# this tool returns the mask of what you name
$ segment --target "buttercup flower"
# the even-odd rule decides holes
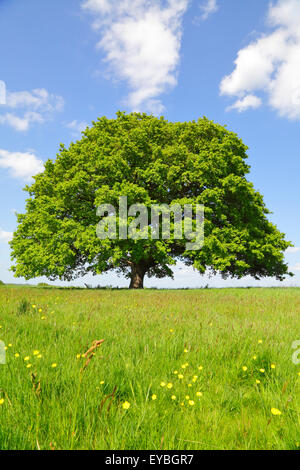
[[[122,409],[128,410],[130,407],[131,406],[129,402],[127,401],[125,401],[122,406],[124,408]]]
[[[275,408],[272,408],[271,411],[272,414],[276,416],[278,416],[282,414],[281,411]]]

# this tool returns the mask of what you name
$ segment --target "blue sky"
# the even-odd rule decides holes
[[[300,0],[192,0],[108,0],[0,0],[0,137],[0,279],[6,282],[17,282],[9,271],[10,261],[8,241],[17,224],[14,211],[23,212],[26,194],[21,190],[33,174],[41,171],[43,161],[55,157],[61,142],[67,145],[80,137],[80,130],[101,116],[113,117],[117,110],[154,112],[174,121],[192,120],[204,115],[238,133],[249,148],[250,179],[263,195],[268,208],[273,212],[271,219],[295,246],[285,256],[295,277],[289,278],[280,285],[300,285],[300,225],[298,215],[300,161],[299,157],[300,113]],[[192,287],[204,285],[220,286],[279,285],[274,279],[266,279],[259,282],[248,278],[239,281],[202,277],[189,269],[175,269],[175,280],[146,280],[146,286],[177,287]],[[76,280],[73,284],[80,285],[84,283],[126,286],[128,281],[112,275]],[[3,89],[4,82],[6,86],[5,101]]]

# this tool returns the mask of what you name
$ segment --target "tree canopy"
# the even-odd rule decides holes
[[[68,148],[61,144],[57,158],[46,162],[44,172],[34,177],[34,183],[24,189],[29,193],[25,214],[18,214],[18,226],[11,243],[14,264],[12,269],[17,277],[31,278],[45,276],[50,279],[70,280],[88,273],[96,275],[113,270],[131,279],[130,287],[143,287],[144,275],[157,277],[172,276],[172,266],[179,260],[203,273],[207,271],[237,278],[250,275],[258,279],[272,275],[281,281],[288,273],[288,267],[284,261],[284,252],[291,244],[285,240],[285,236],[266,218],[269,213],[262,196],[247,179],[250,168],[247,164],[247,148],[235,133],[205,118],[190,122],[169,122],[165,119],[144,114],[119,112],[115,119],[101,118],[83,133],[81,140],[71,144]],[[205,208],[204,245],[201,250],[187,251],[185,239],[175,240],[173,236],[169,240],[157,239],[99,239],[95,231],[98,224],[97,207],[102,204],[111,204],[117,207],[120,196],[127,196],[128,204],[143,203],[149,208],[154,204],[203,204]]]

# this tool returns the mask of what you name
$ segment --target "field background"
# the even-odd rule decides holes
[[[0,291],[0,339],[6,344],[6,364],[0,366],[0,449],[295,449],[300,448],[300,367],[292,363],[292,342],[300,339],[300,288],[264,289],[177,290],[173,291],[83,290],[49,289],[25,287],[1,286]],[[105,340],[83,371],[86,357],[79,357],[87,351],[94,340]],[[281,415],[273,416],[271,408],[280,409]],[[125,401],[130,404],[129,410],[122,407]]]

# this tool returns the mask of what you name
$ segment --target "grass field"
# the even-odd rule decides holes
[[[163,291],[154,290],[136,291],[47,289],[3,286],[0,290],[0,338],[6,345],[6,365],[0,365],[0,449],[286,449],[300,449],[300,366],[292,362],[292,342],[300,339],[300,289],[242,289]],[[94,340],[103,339],[103,343],[86,357],[81,357],[92,345]]]

